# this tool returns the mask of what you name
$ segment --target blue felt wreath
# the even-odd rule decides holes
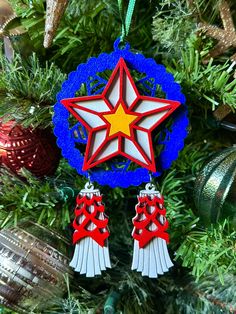
[[[128,169],[130,163],[129,159],[121,166],[111,162],[111,170],[106,170],[103,168],[95,167],[88,171],[82,171],[84,157],[75,143],[86,144],[87,136],[84,127],[78,123],[73,127],[70,126],[69,121],[70,113],[60,102],[62,99],[75,97],[75,95],[81,88],[83,83],[86,87],[88,95],[100,94],[108,81],[98,75],[107,70],[113,70],[121,57],[124,59],[127,65],[131,70],[135,70],[140,73],[147,75],[136,83],[138,87],[143,86],[150,96],[155,96],[157,86],[160,85],[167,99],[179,101],[182,104],[176,112],[172,114],[173,122],[170,129],[164,128],[161,135],[156,144],[164,146],[158,158],[156,168],[159,170],[151,175],[155,177],[160,176],[162,172],[170,167],[172,162],[178,157],[178,152],[184,147],[184,140],[187,135],[187,131],[188,121],[186,108],[184,104],[185,98],[181,91],[180,85],[175,82],[172,74],[166,72],[165,67],[156,63],[153,59],[145,57],[141,54],[131,52],[129,44],[126,44],[124,48],[119,48],[119,39],[114,42],[114,50],[111,54],[102,53],[97,58],[91,57],[86,64],[82,64],[78,66],[76,71],[70,73],[68,79],[63,83],[61,91],[57,94],[57,102],[54,108],[55,111],[53,119],[54,126],[54,132],[57,138],[57,144],[62,150],[62,156],[68,160],[70,165],[76,169],[79,174],[90,178],[91,181],[95,181],[102,185],[108,185],[111,187],[122,187],[137,186],[150,180],[150,175],[148,170],[143,168],[139,168],[132,170]],[[77,137],[73,136],[75,128],[80,128],[81,132],[77,132]]]

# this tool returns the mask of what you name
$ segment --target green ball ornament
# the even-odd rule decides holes
[[[232,224],[236,229],[236,146],[232,147],[224,150],[214,155],[210,160],[203,168],[197,178],[194,191],[195,199],[195,203],[198,210],[198,214],[206,226],[211,223],[215,223],[229,217]]]

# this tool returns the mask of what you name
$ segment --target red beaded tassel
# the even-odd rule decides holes
[[[73,258],[70,265],[76,271],[82,274],[86,274],[86,277],[93,277],[101,274],[101,271],[111,267],[107,239],[109,235],[109,232],[107,228],[108,220],[104,213],[105,208],[102,202],[102,197],[99,190],[94,188],[94,186],[87,182],[85,189],[81,190],[76,199],[75,218],[73,222],[73,226],[75,230],[73,236],[73,243],[76,244]]]
[[[158,275],[168,271],[173,264],[170,259],[166,244],[169,242],[169,237],[166,231],[168,227],[168,222],[165,216],[167,211],[164,207],[164,199],[160,192],[156,191],[154,185],[150,184],[146,184],[145,190],[141,191],[138,197],[138,203],[136,206],[136,215],[133,219],[134,228],[132,234],[134,241],[134,248],[132,266],[132,270],[136,270],[142,273],[143,276],[147,276],[151,278],[157,278]]]

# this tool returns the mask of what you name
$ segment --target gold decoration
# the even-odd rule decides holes
[[[68,265],[68,258],[63,254],[62,249],[66,250],[67,244],[64,238],[47,229],[42,226],[32,223],[27,223],[19,227],[15,227],[8,229],[4,229],[0,231],[0,304],[8,307],[21,313],[34,313],[34,309],[40,312],[45,308],[48,308],[51,304],[55,303],[55,298],[60,298],[66,289],[65,274],[72,274]]]
[[[220,28],[216,26],[207,24],[208,23],[201,23],[200,26],[202,31],[206,33],[206,35],[215,39],[219,41],[218,42],[214,48],[209,52],[209,57],[213,58],[226,52],[230,47],[236,48],[236,32],[235,28],[231,14],[229,5],[226,1],[222,0],[219,6],[220,15],[222,20],[223,25],[223,29]],[[229,58],[233,61],[236,61],[236,53]]]
[[[4,0],[0,0],[0,30],[2,30],[2,26],[10,19],[15,16],[13,11],[8,1]]]
[[[5,54],[9,61],[13,60],[14,52],[10,39],[10,37],[20,35],[26,32],[25,28],[19,25],[17,26],[11,27],[12,22],[17,18],[17,17],[8,1],[4,0],[0,0],[0,39],[2,38],[4,42],[4,46]]]
[[[46,12],[45,31],[44,38],[44,42],[43,44],[45,48],[47,48],[51,46],[56,31],[60,22],[60,20],[65,10],[68,3],[68,0],[47,0]]]

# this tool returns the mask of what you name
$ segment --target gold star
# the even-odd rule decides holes
[[[119,104],[119,105],[114,113],[110,114],[105,114],[103,117],[108,121],[110,125],[109,136],[111,136],[119,132],[121,132],[126,135],[129,136],[131,136],[130,131],[130,125],[137,117],[137,115],[133,114],[128,114],[125,112],[123,107],[122,104]]]
[[[223,25],[223,29],[220,28],[216,26],[205,23],[200,24],[201,28],[201,30],[205,32],[208,36],[218,40],[218,42],[216,46],[209,52],[209,57],[215,58],[214,57],[222,54],[227,51],[230,47],[236,48],[236,32],[228,3],[226,1],[222,0],[219,7],[220,14],[222,21]],[[236,53],[229,58],[233,61],[236,61]]]

